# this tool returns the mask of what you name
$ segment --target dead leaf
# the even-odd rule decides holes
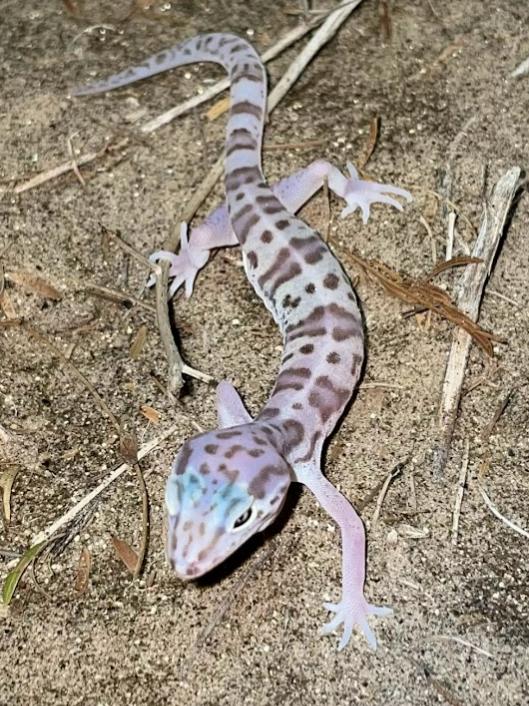
[[[20,271],[14,271],[5,273],[5,278],[12,283],[15,284],[32,293],[47,299],[58,301],[62,299],[62,293],[43,278],[28,272]]]
[[[3,503],[3,513],[6,523],[9,524],[11,520],[11,507],[10,502],[13,483],[20,469],[20,467],[15,464],[9,463],[0,476],[0,486],[2,487]]]
[[[142,413],[150,422],[154,424],[158,424],[161,418],[161,414],[155,409],[149,406],[144,404],[145,405],[141,405],[140,409]]]
[[[146,325],[142,325],[138,330],[134,338],[129,350],[129,354],[131,358],[135,360],[138,359],[143,349],[146,342],[148,329]]]
[[[118,556],[131,574],[134,574],[138,563],[138,556],[134,549],[127,543],[114,535],[111,535],[111,540]]]
[[[89,578],[92,565],[92,554],[87,548],[83,546],[79,558],[77,572],[74,585],[74,590],[80,594],[85,593],[88,586]]]

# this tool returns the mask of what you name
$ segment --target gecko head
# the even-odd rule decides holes
[[[269,428],[253,423],[201,434],[185,442],[175,460],[166,487],[166,503],[168,514],[167,554],[169,562],[179,577],[187,580],[197,578],[214,568],[241,546],[247,539],[270,524],[279,514],[293,475],[290,467],[274,446]]]

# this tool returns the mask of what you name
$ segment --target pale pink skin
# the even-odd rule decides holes
[[[261,167],[261,147],[267,83],[261,62],[253,48],[244,40],[228,33],[198,36],[146,60],[140,65],[75,92],[78,96],[112,89],[176,66],[201,61],[222,63],[231,77],[231,108],[227,128],[225,178],[227,206],[221,206],[188,235],[184,224],[181,253],[156,253],[153,257],[169,256],[173,280],[171,294],[183,285],[189,297],[197,271],[207,263],[210,249],[240,244],[247,276],[278,324],[284,336],[284,351],[281,368],[270,398],[255,420],[251,419],[234,387],[224,381],[218,388],[219,429],[186,440],[175,459],[166,492],[169,528],[167,549],[169,561],[179,576],[188,580],[206,573],[277,517],[291,481],[305,484],[340,527],[342,542],[342,598],[337,604],[324,604],[335,615],[321,632],[328,633],[343,625],[339,650],[348,643],[355,625],[359,625],[373,649],[377,643],[366,618],[371,614],[386,615],[392,611],[371,605],[364,598],[365,562],[365,532],[361,520],[347,500],[321,473],[321,455],[323,444],[338,422],[358,382],[364,358],[363,330],[359,309],[347,275],[320,236],[293,215],[327,178],[330,189],[347,202],[343,216],[360,207],[366,223],[371,204],[379,202],[402,208],[389,194],[412,198],[404,189],[362,181],[352,166],[348,180],[333,166],[320,160],[276,185],[273,190],[266,184]]]

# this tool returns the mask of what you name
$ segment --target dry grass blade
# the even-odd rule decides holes
[[[471,319],[454,304],[446,292],[425,280],[415,280],[406,275],[402,275],[379,261],[365,259],[355,253],[349,252],[348,255],[355,264],[371,279],[378,282],[388,294],[406,303],[423,310],[430,310],[443,318],[452,322],[469,333],[479,346],[491,357],[493,356],[492,342],[501,340],[492,333],[488,332]]]
[[[380,116],[376,115],[371,119],[368,141],[363,151],[358,160],[357,166],[360,171],[364,169],[372,155],[375,149],[377,144],[380,126]]]
[[[88,285],[82,290],[86,293],[111,302],[130,308],[134,304],[147,311],[154,313],[155,309],[152,305],[147,303],[131,294],[101,286],[95,285]]]
[[[2,487],[2,500],[3,514],[6,524],[9,524],[11,520],[11,500],[12,488],[17,475],[21,468],[16,464],[12,463],[4,464],[8,467],[0,474],[0,487]]]
[[[86,547],[82,547],[79,558],[76,576],[74,584],[74,589],[77,593],[82,594],[86,592],[88,585],[90,573],[92,565],[92,554]]]
[[[507,407],[511,400],[513,392],[511,389],[499,402],[497,406],[494,414],[490,422],[486,426],[483,430],[481,436],[484,441],[488,439],[497,423]]]
[[[465,450],[460,472],[453,516],[452,529],[452,536],[451,541],[453,546],[457,546],[459,526],[459,521],[464,493],[467,481],[467,474],[469,459],[469,440],[467,439],[465,443]]]
[[[29,547],[17,563],[15,567],[6,576],[2,589],[2,604],[7,607],[10,603],[20,580],[25,571],[34,561],[44,549],[47,545],[46,540]]]
[[[19,194],[31,189],[35,188],[50,180],[69,172],[74,171],[74,166],[71,159],[67,162],[50,169],[45,172],[39,174],[20,184],[14,188],[14,193]],[[78,158],[75,163],[75,167],[77,168],[95,160],[107,153],[118,150],[124,147],[128,144],[128,137],[115,145],[106,144],[103,148],[96,152],[89,153]]]
[[[491,512],[504,524],[511,529],[525,538],[529,540],[529,531],[525,530],[499,512],[499,511],[492,502],[489,497],[485,490],[478,484],[478,488],[481,495],[485,503]]]
[[[146,325],[141,325],[138,330],[129,349],[129,355],[133,360],[137,360],[140,356],[144,348],[147,338],[147,332],[148,330]]]
[[[114,535],[111,535],[111,540],[116,553],[127,569],[134,576],[138,565],[138,555],[130,545]]]
[[[5,272],[5,279],[10,282],[17,285],[34,294],[53,301],[60,301],[62,298],[62,294],[58,289],[54,287],[42,277],[28,272],[21,271]]]
[[[426,279],[429,280],[433,278],[446,270],[456,267],[465,266],[471,264],[480,264],[484,261],[482,259],[469,256],[459,256],[451,258],[448,260],[439,262],[432,270]]]

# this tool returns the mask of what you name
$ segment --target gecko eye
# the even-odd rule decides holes
[[[235,521],[232,528],[232,531],[235,531],[246,525],[253,515],[253,506],[251,506],[241,514]]]

